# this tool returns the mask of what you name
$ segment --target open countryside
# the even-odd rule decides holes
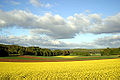
[[[120,0],[0,0],[0,80],[120,80]]]
[[[26,47],[15,45],[5,45],[1,44],[0,49],[0,56],[1,54],[0,61],[0,80],[24,80],[67,80],[82,80],[80,79],[86,80],[86,79],[90,80],[94,79],[101,80],[99,79],[108,80],[119,80],[120,76],[120,48],[115,48],[97,49],[78,49],[60,50],[53,50],[36,47]]]
[[[31,62],[0,62],[0,80],[31,80],[31,79],[34,80],[95,80],[93,79],[98,80],[119,80],[120,78],[120,59],[108,59],[104,60],[99,60],[81,61],[63,62]]]

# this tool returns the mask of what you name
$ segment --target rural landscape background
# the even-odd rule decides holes
[[[119,8],[120,1],[118,0],[70,0],[14,0],[0,0],[0,80],[119,80],[120,78],[120,21],[120,6]]]

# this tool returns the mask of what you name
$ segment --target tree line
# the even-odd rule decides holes
[[[70,55],[76,55],[85,56],[89,56],[99,54],[102,56],[116,55],[120,55],[120,48],[111,48],[97,49],[75,49],[61,50],[57,49],[59,50],[51,50],[46,48],[42,48],[33,46],[29,47],[25,47],[17,45],[8,45],[0,44],[0,56],[17,56],[28,55],[43,56],[54,56],[65,55],[63,56]]]
[[[15,45],[8,45],[0,44],[0,56],[17,56],[28,55],[43,56],[55,56],[62,55],[67,56],[65,55],[70,55],[70,52],[67,50],[63,50],[65,51],[61,50],[52,50],[45,48],[41,48],[32,46],[30,47],[26,47]]]
[[[111,48],[107,47],[109,48],[97,49],[72,49],[68,50],[71,52],[71,55],[79,55],[86,56],[97,55],[98,54],[102,56],[116,55],[120,55],[120,47],[118,48]]]
[[[108,46],[108,48],[101,50],[101,56],[108,55],[106,56],[113,55],[120,55],[120,48],[109,48]]]

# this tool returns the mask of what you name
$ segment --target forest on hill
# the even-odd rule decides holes
[[[10,45],[0,44],[0,56],[19,56],[28,55],[43,56],[57,56],[61,55],[65,56],[70,55],[79,55],[86,56],[90,56],[98,54],[102,56],[116,55],[120,55],[120,48],[111,48],[97,49],[74,49],[60,50],[59,49],[55,50],[51,50],[46,48],[42,48],[33,46],[29,47],[25,47],[17,45]]]
[[[29,55],[42,56],[52,56],[65,55],[63,56],[71,54],[69,52],[69,51],[56,50],[52,50],[45,48],[41,48],[32,46],[30,47],[26,47],[15,45],[8,45],[0,44],[0,56],[16,56]]]

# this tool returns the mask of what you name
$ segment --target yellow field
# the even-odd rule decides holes
[[[75,58],[79,56],[54,56],[56,57],[67,58]]]
[[[106,60],[97,60],[85,61],[61,62],[22,62],[0,62],[0,80],[120,80],[120,59],[108,59]]]

